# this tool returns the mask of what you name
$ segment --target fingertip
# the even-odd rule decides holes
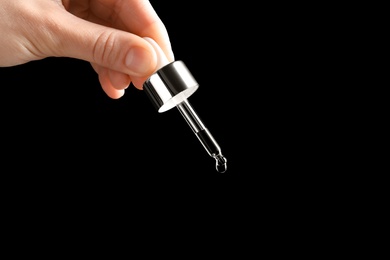
[[[108,72],[104,72],[106,73],[100,73],[99,76],[99,81],[103,90],[106,94],[109,97],[113,99],[118,99],[122,97],[124,95],[125,91],[124,89],[118,89],[114,87],[109,78]]]
[[[138,90],[143,90],[143,85],[146,80],[147,80],[147,77],[143,78],[132,78],[132,82],[135,88],[140,89]]]
[[[102,84],[102,87],[107,96],[113,99],[118,99],[122,97],[124,95],[125,91],[124,89],[119,90],[112,87],[103,86]]]
[[[111,84],[114,88],[119,90],[124,89],[125,89],[130,85],[131,81],[131,79],[129,75],[119,72],[112,70],[108,70],[108,74],[109,80]]]

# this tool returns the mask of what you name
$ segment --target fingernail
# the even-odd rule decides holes
[[[150,70],[150,66],[152,57],[150,52],[146,51],[145,49],[134,47],[127,54],[125,62],[127,67],[133,72],[140,75],[140,76],[144,76]]]

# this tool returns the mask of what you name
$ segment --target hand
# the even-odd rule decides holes
[[[13,66],[48,57],[69,57],[89,61],[98,75],[102,88],[110,98],[120,98],[131,82],[137,89],[142,89],[142,84],[155,70],[157,63],[156,53],[150,44],[141,37],[149,37],[153,39],[159,44],[170,61],[174,60],[168,35],[165,27],[148,0],[16,0],[0,0],[0,29],[2,36],[0,40],[0,67]]]

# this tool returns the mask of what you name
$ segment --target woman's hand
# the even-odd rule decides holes
[[[99,80],[104,91],[112,98],[119,98],[124,94],[124,90],[132,82],[135,87],[142,90],[142,84],[154,71],[157,65],[156,54],[151,45],[141,37],[149,37],[153,39],[159,44],[170,61],[174,60],[167,31],[165,27],[148,0],[8,0],[0,0],[0,30],[2,34],[0,38],[0,66],[13,66],[48,57],[69,57],[88,61],[99,76]]]

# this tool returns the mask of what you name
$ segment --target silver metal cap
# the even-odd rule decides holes
[[[194,78],[186,66],[182,61],[175,61],[164,66],[158,70],[147,79],[144,84],[143,87],[147,95],[157,110],[161,113],[166,111],[176,106],[189,97],[198,89],[199,85]]]

